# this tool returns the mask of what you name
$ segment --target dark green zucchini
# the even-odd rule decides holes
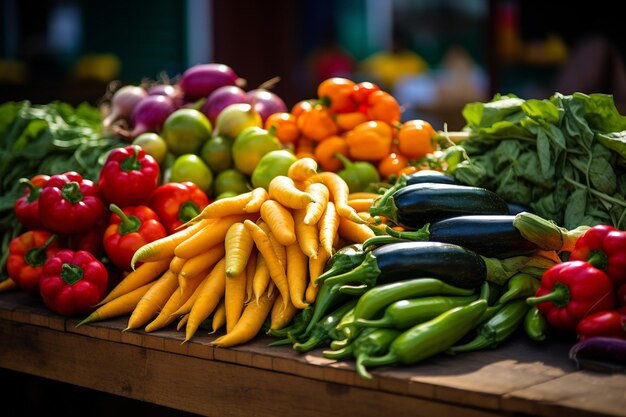
[[[436,278],[450,285],[462,288],[477,288],[487,279],[487,265],[483,257],[475,252],[461,246],[447,243],[426,241],[412,241],[386,244],[367,253],[363,262],[358,266],[349,272],[327,278],[323,284],[333,286],[338,284],[343,285],[365,284],[371,286],[408,279],[426,277]]]
[[[484,188],[460,185],[429,183],[412,184],[401,188],[387,198],[381,198],[376,206],[370,208],[370,215],[375,216],[384,216],[388,221],[410,229],[420,228],[426,224],[446,218],[465,215],[488,214],[509,214],[509,209],[505,200],[493,192]]]
[[[511,215],[468,215],[448,218],[429,224],[429,240],[459,245],[476,252],[481,255],[489,257],[504,258],[515,256],[527,255],[534,252],[538,249],[537,245],[524,238],[513,224],[515,216]]]

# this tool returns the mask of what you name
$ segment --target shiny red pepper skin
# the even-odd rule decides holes
[[[6,266],[9,277],[24,291],[34,296],[39,296],[39,285],[45,261],[61,250],[61,246],[56,236],[45,230],[28,231],[14,238],[9,245],[9,253]]]
[[[626,307],[615,310],[599,311],[588,316],[581,320],[576,327],[576,333],[581,340],[587,337],[599,336],[626,339]]]
[[[604,272],[583,261],[568,261],[556,265],[547,270],[542,277],[540,287],[533,297],[528,298],[527,302],[532,305],[536,305],[539,310],[556,330],[569,333],[575,332],[577,323],[585,317],[598,311],[614,309],[616,302],[613,283]]]
[[[626,284],[623,284],[617,288],[617,297],[618,305],[621,306],[626,306]]]
[[[159,165],[154,158],[137,145],[129,145],[129,146],[113,149],[109,154],[100,172],[98,182],[103,200],[108,204],[114,204],[123,208],[127,206],[145,204],[157,186],[160,172]]]
[[[209,204],[208,195],[193,182],[171,182],[159,186],[153,193],[148,204],[156,213],[159,219],[165,228],[168,234],[174,233],[178,227],[190,220]]]
[[[592,227],[576,240],[574,249],[570,255],[569,260],[581,260],[586,261],[605,272],[610,279],[614,281],[615,285],[626,284],[626,231],[621,231],[608,225],[598,225]]]
[[[69,234],[86,232],[96,224],[105,209],[99,193],[98,186],[90,180],[84,179],[79,173],[71,171],[63,174],[53,175],[41,189],[39,199],[39,214],[44,227],[49,230],[63,234]]]
[[[26,186],[24,193],[21,197],[17,199],[14,205],[15,214],[18,219],[27,230],[43,229],[43,225],[40,219],[39,210],[39,195],[41,187],[43,187],[50,177],[47,175],[39,174],[41,175],[36,175],[29,180],[27,178],[23,178],[19,181]]]
[[[136,250],[145,244],[161,238],[167,235],[155,212],[147,206],[127,206],[122,210],[113,204],[109,207],[112,213],[110,219],[109,225],[105,231],[103,239],[105,252],[113,264],[125,271],[131,271],[131,260]]]
[[[86,251],[74,251],[70,249],[63,249],[47,260],[44,265],[40,285],[41,296],[46,306],[54,312],[68,317],[86,314],[93,310],[93,306],[103,299],[107,291],[108,277],[108,272],[104,265],[92,254]]]

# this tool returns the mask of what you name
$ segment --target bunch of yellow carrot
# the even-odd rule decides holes
[[[323,271],[327,261],[337,249],[351,243],[362,242],[375,235],[368,223],[368,208],[378,195],[370,193],[350,193],[347,184],[334,172],[317,172],[317,164],[313,159],[304,157],[292,164],[287,175],[273,178],[267,190],[260,187],[246,193],[213,202],[180,230],[164,238],[144,245],[134,253],[132,265],[140,264],[112,290],[93,313],[79,324],[130,314],[127,329],[136,329],[144,325],[146,333],[161,329],[178,320],[178,330],[185,329],[185,341],[190,340],[203,322],[210,318],[213,332],[225,326],[225,334],[212,341],[212,345],[225,347],[245,343],[257,335],[269,316],[272,329],[278,329],[289,324],[298,311],[315,301],[318,289],[314,282]]]

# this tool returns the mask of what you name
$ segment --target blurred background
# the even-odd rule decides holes
[[[580,11],[559,2],[541,2],[533,0],[268,0],[264,1],[198,0],[170,1],[166,0],[104,1],[72,0],[0,0],[0,102],[27,99],[36,104],[59,100],[75,104],[84,101],[97,105],[114,83],[135,84],[145,79],[173,81],[192,65],[209,62],[227,63],[252,88],[279,76],[273,90],[290,106],[303,99],[314,97],[318,82],[330,76],[344,76],[357,81],[372,81],[391,92],[405,108],[404,118],[425,117],[438,127],[445,123],[455,129],[462,127],[461,109],[466,102],[488,100],[496,93],[512,93],[525,98],[545,98],[556,92],[603,92],[613,94],[621,109],[626,96],[626,78],[623,61],[625,44],[619,16],[610,2],[600,0]]]

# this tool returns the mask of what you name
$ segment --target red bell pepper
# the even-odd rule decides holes
[[[582,260],[587,262],[604,271],[608,276],[617,285],[626,284],[626,231],[621,231],[608,225],[598,225],[592,227],[577,239],[573,250],[570,255],[569,260]]]
[[[193,182],[170,182],[160,186],[154,191],[148,204],[156,213],[159,219],[165,228],[168,234],[172,234],[180,226],[196,216],[210,203],[207,194]]]
[[[105,208],[102,215],[95,225],[86,232],[73,234],[67,236],[67,247],[75,251],[84,250],[89,252],[97,256],[105,255],[103,241],[104,233],[109,224],[110,215],[109,210]]]
[[[145,152],[140,146],[134,145],[113,149],[108,156],[100,172],[98,182],[102,196],[107,204],[115,204],[122,207],[145,204],[157,186],[159,177],[160,169],[159,165],[153,157]]]
[[[81,233],[89,230],[95,225],[103,213],[104,207],[100,197],[97,185],[90,180],[84,179],[79,173],[71,171],[63,174],[53,175],[41,189],[39,199],[39,212],[42,223],[46,229],[63,234]]]
[[[626,306],[626,284],[623,284],[617,288],[617,301],[619,306]]]
[[[580,321],[576,327],[576,332],[579,339],[596,336],[611,337],[626,339],[626,307],[615,310],[599,311],[584,318]]]
[[[94,306],[104,298],[107,290],[108,272],[104,265],[92,254],[86,251],[74,251],[70,249],[63,249],[47,260],[44,265],[40,285],[40,290],[43,301],[50,310],[65,316],[73,316],[85,314],[93,310]]]
[[[142,205],[125,207],[123,210],[114,204],[111,204],[110,209],[112,213],[109,225],[105,231],[103,240],[104,244],[105,252],[114,265],[125,271],[131,271],[131,260],[136,250],[148,243],[161,238],[167,236],[165,229],[159,221],[155,212],[147,206]]]
[[[44,262],[62,249],[56,235],[44,230],[34,230],[28,231],[14,238],[9,245],[9,254],[7,260],[7,272],[9,276],[21,289],[30,294],[35,296],[39,296],[39,288]]]
[[[40,219],[39,210],[39,196],[41,187],[43,187],[50,177],[47,175],[39,174],[41,175],[36,175],[30,179],[24,178],[20,179],[20,183],[24,184],[26,187],[23,195],[17,199],[14,205],[14,211],[17,218],[27,230],[44,229],[43,225]]]
[[[577,323],[585,317],[598,311],[614,309],[616,303],[613,283],[604,272],[583,261],[568,261],[554,265],[542,275],[540,286],[534,296],[527,299],[528,303],[537,307],[555,329],[564,332],[575,332]]]

